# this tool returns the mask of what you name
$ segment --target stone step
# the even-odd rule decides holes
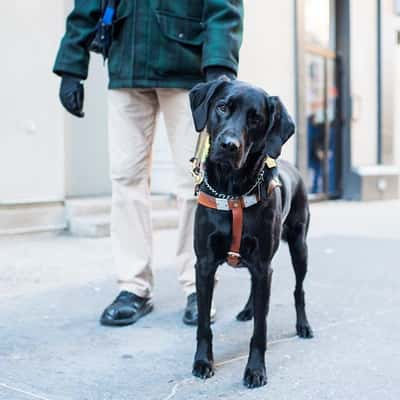
[[[107,196],[108,197],[93,197],[70,199],[65,201],[66,212],[69,219],[77,217],[96,216],[110,213],[111,203],[111,197]],[[176,198],[171,195],[151,195],[152,209],[155,210],[163,210],[176,208]]]
[[[0,205],[0,235],[8,235],[29,233],[33,232],[54,231],[59,231],[65,229],[66,225],[65,212],[63,202],[52,202],[54,203],[36,204],[6,205]]]
[[[90,238],[106,237],[110,235],[110,216],[108,212],[104,214],[75,216],[69,219],[69,230],[72,235],[82,237],[92,237]],[[176,208],[172,208],[168,209],[156,209],[152,211],[152,220],[153,230],[172,229],[176,228],[178,224],[178,212]]]

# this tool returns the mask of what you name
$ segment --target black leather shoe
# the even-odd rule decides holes
[[[153,310],[153,305],[150,299],[143,298],[138,296],[133,293],[126,291],[121,291],[113,303],[106,308],[101,316],[100,323],[106,326],[126,326],[134,323]]]
[[[197,326],[198,322],[198,314],[197,297],[196,293],[193,293],[187,297],[187,304],[185,310],[184,309],[183,321],[186,325]],[[216,311],[214,306],[212,303],[212,306],[210,314],[210,320],[211,324],[215,322],[216,316]]]

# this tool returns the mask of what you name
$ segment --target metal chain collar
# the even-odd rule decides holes
[[[235,196],[221,193],[218,192],[212,187],[208,181],[207,176],[208,175],[204,174],[204,179],[203,181],[208,190],[212,193],[215,197],[227,200],[235,200],[240,198],[246,196],[250,195],[264,180],[264,166],[263,166],[258,175],[257,179],[255,183],[248,191],[243,194],[239,196]]]

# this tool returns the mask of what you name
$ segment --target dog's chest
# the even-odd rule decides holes
[[[274,247],[277,240],[280,236],[280,228],[276,224],[281,222],[276,218],[277,212],[274,202],[268,201],[259,203],[251,207],[243,209],[243,221],[240,245],[240,263],[238,266],[244,267],[269,259],[274,251]],[[233,228],[233,217],[231,211],[225,211],[215,210],[203,207],[199,207],[196,217],[195,242],[195,247],[198,255],[211,256],[221,262],[225,261],[230,250],[232,242]]]

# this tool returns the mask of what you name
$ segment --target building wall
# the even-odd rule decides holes
[[[394,124],[393,147],[393,160],[395,165],[400,168],[400,42],[394,50],[395,54],[395,58],[394,58],[396,69],[395,67],[394,80]],[[400,17],[397,18],[400,20]],[[400,33],[400,26],[399,31]]]
[[[351,92],[353,103],[353,118],[351,127],[352,147],[352,166],[374,165],[377,161],[377,58],[377,4],[376,0],[351,0],[351,24]]]
[[[279,96],[287,107],[289,112],[294,116],[295,108],[295,30],[294,1],[290,0],[273,1],[257,0],[245,1],[245,16],[244,41],[240,56],[240,69],[239,78],[262,87],[270,94]],[[284,148],[283,157],[293,162],[295,161],[296,139],[292,138]]]
[[[84,106],[85,118],[79,119],[64,111],[65,121],[64,131],[65,141],[65,193],[67,198],[76,197],[97,196],[111,193],[111,186],[109,176],[107,127],[107,68],[100,55],[91,54],[88,79],[84,82],[85,92],[85,102]],[[62,22],[63,28],[67,16],[73,8],[74,0],[63,0],[60,4],[64,11]],[[65,34],[63,29],[61,35]],[[62,40],[60,35],[58,41]],[[53,101],[57,102],[56,97]]]
[[[65,187],[66,197],[97,196],[111,193],[111,186],[109,177],[107,119],[107,71],[100,55],[92,55],[89,70],[89,78],[84,82],[85,92],[85,103],[84,108],[85,118],[79,119],[65,112]],[[56,97],[53,102],[59,102]]]
[[[58,2],[51,0],[43,0],[39,3],[21,0],[6,3],[2,8],[2,34],[0,40],[2,51],[0,67],[1,84],[0,99],[1,120],[0,135],[0,204],[56,201],[64,199],[64,145],[63,112],[57,102],[58,80],[51,72],[55,52],[63,27],[64,13]]]
[[[396,74],[400,66],[397,60],[397,56],[399,45],[397,42],[397,31],[400,31],[400,17],[393,12],[393,0],[381,0],[382,26],[382,93],[383,97],[382,112],[382,139],[383,163],[388,165],[395,163],[395,135],[397,131],[395,129],[395,116],[396,90],[398,83],[396,86]]]

